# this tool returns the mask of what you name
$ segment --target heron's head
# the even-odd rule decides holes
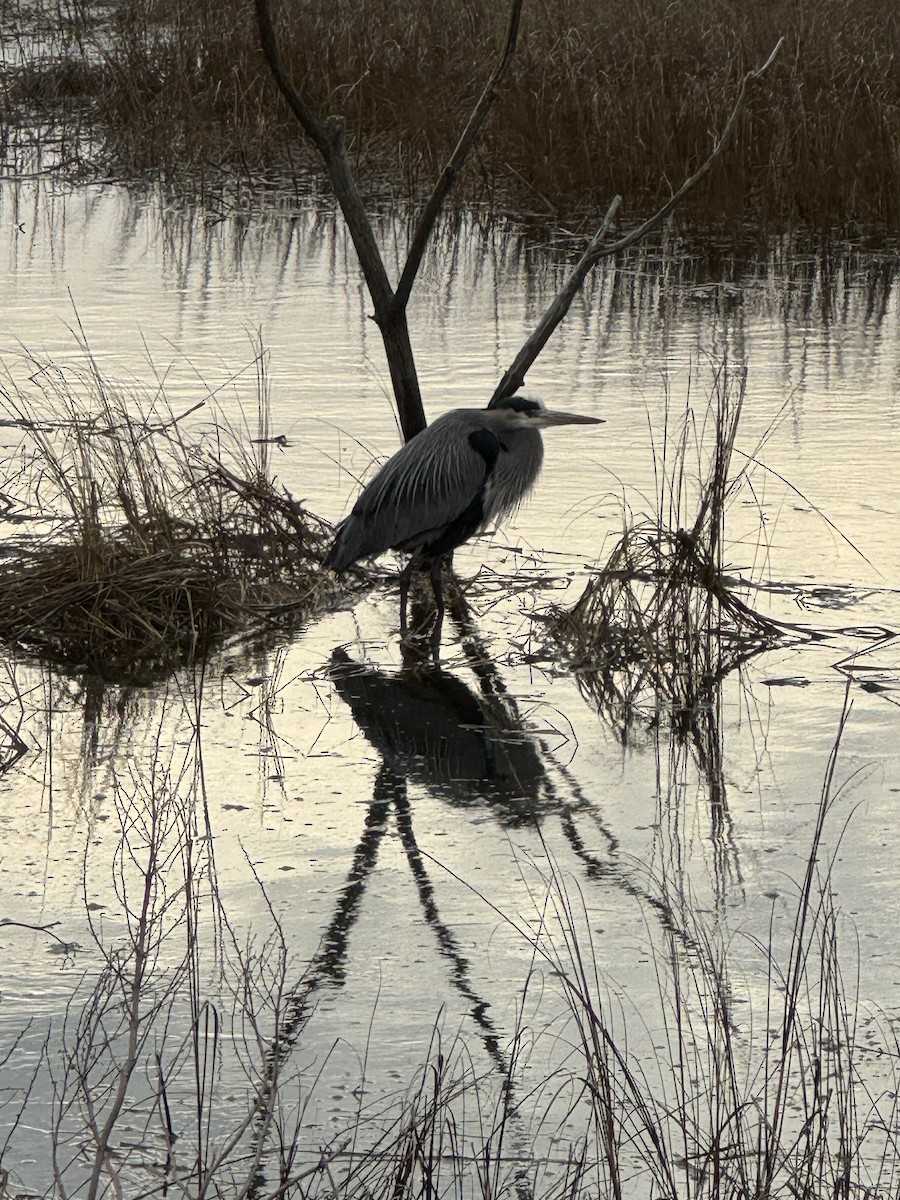
[[[519,394],[493,401],[489,406],[489,411],[497,413],[505,428],[511,431],[526,428],[541,429],[556,425],[571,424],[593,424],[604,423],[602,419],[563,411],[548,409],[542,400],[534,396],[530,397]]]

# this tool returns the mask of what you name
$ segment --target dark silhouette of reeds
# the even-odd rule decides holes
[[[732,5],[644,0],[628,5],[572,0],[528,5],[511,77],[497,106],[477,165],[468,171],[468,196],[552,219],[584,211],[596,218],[617,191],[626,198],[625,217],[645,215],[709,152],[711,139],[724,122],[742,72],[762,62],[782,34],[786,47],[745,115],[726,161],[691,199],[685,212],[697,220],[750,220],[768,225],[896,226],[900,208],[900,15],[890,0]],[[282,171],[305,178],[309,155],[268,78],[256,37],[252,6],[243,1],[127,0],[92,17],[78,5],[58,25],[59,44],[53,54],[14,63],[0,82],[0,101],[13,117],[49,106],[75,108],[76,94],[87,97],[106,139],[102,169],[194,168],[208,175],[210,164],[237,166],[242,172]],[[489,73],[508,13],[488,0],[446,3],[406,0],[388,6],[368,0],[281,0],[275,11],[284,62],[317,111],[345,115],[353,155],[367,168],[372,192],[428,189],[452,151],[461,123]],[[20,7],[5,0],[11,17]]]

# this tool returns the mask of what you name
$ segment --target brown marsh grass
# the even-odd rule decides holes
[[[801,6],[786,0],[744,6],[641,0],[634,4],[538,0],[527,7],[514,73],[492,118],[478,162],[468,173],[468,196],[551,218],[601,212],[616,191],[625,195],[625,218],[646,215],[707,155],[715,130],[722,128],[742,72],[763,62],[779,37],[787,39],[784,50],[749,105],[725,161],[690,201],[686,212],[694,219],[751,221],[771,227],[896,227],[900,212],[900,15],[891,0],[828,1]],[[43,13],[45,25],[57,24],[63,56],[89,64],[89,70],[61,70],[59,54],[6,70],[0,97],[11,116],[51,103],[54,84],[89,91],[107,141],[100,168],[130,173],[162,169],[207,173],[212,165],[236,167],[244,172],[285,171],[305,180],[308,152],[268,77],[257,43],[252,7],[246,0],[128,0],[93,16],[80,4],[51,6]],[[368,190],[393,195],[426,189],[450,154],[464,119],[486,78],[503,31],[506,7],[484,0],[402,0],[390,6],[370,0],[282,0],[275,7],[285,61],[319,113],[338,112],[346,117],[353,156],[368,174]],[[23,12],[16,0],[3,0],[10,16]]]
[[[695,412],[689,390],[681,413],[668,406],[665,422],[653,449],[657,486],[654,514],[626,520],[624,531],[604,564],[571,609],[560,614],[553,629],[560,645],[576,667],[580,690],[625,738],[633,724],[653,726],[664,709],[675,727],[690,725],[711,704],[718,683],[735,668],[787,634],[786,628],[756,612],[743,597],[748,583],[728,575],[725,560],[725,521],[728,504],[745,481],[750,458],[740,472],[731,469],[746,384],[746,370],[725,360],[713,367],[712,384],[704,409]]]
[[[244,634],[276,620],[296,621],[334,599],[328,575],[320,567],[331,529],[296,503],[269,472],[265,376],[259,375],[259,428],[240,432],[216,425],[206,436],[185,434],[187,419],[203,402],[176,416],[164,395],[136,398],[116,393],[93,368],[81,373],[34,361],[29,392],[8,381],[0,391],[7,422],[22,435],[17,452],[7,457],[3,489],[6,521],[41,524],[41,535],[8,545],[0,574],[5,602],[0,620],[0,639],[31,654],[112,680],[153,678],[205,651],[227,635]]]

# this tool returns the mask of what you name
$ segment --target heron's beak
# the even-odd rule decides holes
[[[561,411],[545,410],[534,418],[534,422],[542,427],[569,424],[594,424],[605,423],[603,419]]]

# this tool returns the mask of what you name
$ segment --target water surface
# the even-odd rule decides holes
[[[862,1032],[876,1007],[889,1025],[897,1014],[895,811],[900,598],[899,408],[900,316],[895,278],[885,261],[840,248],[829,258],[793,256],[776,242],[751,265],[724,257],[710,276],[686,242],[667,254],[646,252],[598,272],[529,376],[528,387],[553,405],[605,417],[604,427],[550,431],[540,488],[512,524],[457,556],[472,610],[469,626],[449,624],[439,672],[404,673],[396,638],[397,591],[390,581],[352,608],[318,618],[287,645],[235,646],[208,669],[141,692],[70,680],[10,657],[3,680],[6,715],[29,749],[0,779],[2,914],[2,1027],[11,1095],[32,1094],[2,1160],[18,1187],[50,1188],[46,1141],[55,1121],[64,1178],[81,1178],[84,1117],[73,1103],[79,1069],[101,1091],[108,1061],[76,1062],[101,954],[132,945],[149,845],[160,855],[153,994],[161,1009],[145,1047],[123,1139],[157,1181],[166,1155],[153,1064],[161,1057],[182,1146],[203,1141],[190,1108],[197,1072],[182,1041],[214,1008],[217,1025],[202,1044],[220,1056],[205,1085],[216,1098],[209,1144],[220,1146],[247,1115],[248,1096],[271,1048],[276,1007],[300,1086],[292,1103],[302,1145],[314,1158],[360,1111],[392,1113],[435,1042],[497,1102],[522,1032],[522,1101],[505,1150],[516,1163],[531,1145],[549,1162],[580,1136],[577,1043],[553,958],[567,959],[558,898],[569,895],[580,938],[591,939],[601,985],[636,1061],[655,1062],[666,1030],[658,966],[674,931],[702,922],[728,945],[749,1002],[765,1003],[757,939],[786,949],[830,752],[846,715],[822,863],[831,861],[851,980],[859,951]],[[42,177],[0,189],[0,243],[6,261],[0,339],[8,385],[27,391],[36,358],[83,369],[86,343],[101,374],[136,396],[163,388],[176,413],[208,400],[189,420],[199,430],[226,419],[248,439],[256,430],[256,344],[265,346],[273,430],[286,438],[273,460],[280,481],[318,513],[339,519],[371,465],[399,445],[380,344],[347,236],[329,208],[252,199],[238,212],[180,208],[156,190],[62,186]],[[626,728],[598,717],[533,614],[575,598],[629,519],[654,511],[658,484],[653,451],[690,402],[702,423],[712,379],[722,365],[747,371],[738,449],[757,464],[729,508],[728,565],[753,581],[752,601],[767,613],[829,636],[781,647],[727,677],[714,704],[715,779],[695,744],[672,736],[666,718]],[[559,284],[565,263],[504,225],[469,216],[447,224],[412,296],[412,329],[428,415],[483,403]],[[403,222],[383,220],[384,244],[402,246]],[[7,463],[13,465],[22,431],[2,430]],[[123,1036],[116,1006],[103,1019],[112,1046]],[[260,1010],[248,1015],[241,976],[252,979]],[[201,994],[191,993],[183,965],[189,947]]]

